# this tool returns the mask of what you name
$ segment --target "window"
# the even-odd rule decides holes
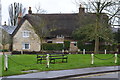
[[[30,31],[26,31],[28,30],[24,31],[23,32],[23,37],[29,37],[29,35]]]
[[[93,43],[88,43],[90,42],[86,43],[84,44],[86,45],[91,45]]]
[[[64,38],[64,36],[62,35],[57,35],[57,38]]]
[[[77,43],[74,43],[74,46],[77,46]]]
[[[52,43],[52,40],[48,40],[47,43]]]
[[[75,45],[73,46],[77,46],[77,42],[72,42],[71,43]]]
[[[52,43],[52,41],[48,41],[47,43]]]
[[[55,42],[58,43],[65,43],[63,42]]]
[[[30,44],[28,43],[23,43],[23,49],[30,49]]]

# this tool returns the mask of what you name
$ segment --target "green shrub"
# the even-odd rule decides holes
[[[100,51],[104,51],[106,49],[108,51],[116,51],[117,50],[117,46],[115,45],[100,45]]]
[[[86,44],[80,41],[77,42],[77,47],[82,50],[85,49],[88,51],[93,51],[94,49],[94,44]]]
[[[63,44],[61,43],[43,43],[42,48],[43,46],[43,50],[57,50],[55,51],[59,50],[62,50],[63,48]]]
[[[0,52],[4,52],[2,51],[7,52],[10,50],[5,49],[4,50],[0,50]]]
[[[78,48],[82,50],[85,49],[88,51],[94,51],[94,43],[90,44],[86,44],[82,42],[78,41],[77,44]],[[106,49],[108,51],[116,51],[117,47],[114,43],[113,45],[100,45],[99,48],[100,51],[104,51]]]
[[[64,43],[64,48],[65,50],[69,50],[70,46],[70,41],[65,40]]]

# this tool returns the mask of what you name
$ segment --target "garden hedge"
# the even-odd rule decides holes
[[[65,50],[69,50],[70,46],[70,41],[65,40],[64,43],[64,48]]]
[[[94,43],[90,44],[86,44],[79,41],[77,43],[78,48],[82,50],[85,49],[87,50],[85,51],[94,51]],[[100,45],[99,48],[100,51],[104,51],[106,49],[108,51],[116,51],[117,50],[117,46],[115,45],[110,46],[112,45]]]
[[[63,44],[61,43],[44,43],[42,44],[43,50],[54,50],[59,51],[63,49]]]

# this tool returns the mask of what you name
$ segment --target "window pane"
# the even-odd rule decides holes
[[[23,37],[29,37],[29,31],[24,31],[23,33]]]
[[[25,49],[29,49],[29,44],[25,44]]]

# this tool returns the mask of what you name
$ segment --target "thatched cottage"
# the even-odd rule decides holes
[[[94,13],[86,13],[84,8],[82,7],[79,8],[79,13],[69,13],[65,14],[61,13],[57,14],[36,14],[32,13],[31,6],[28,11],[28,15],[27,13],[24,17],[19,16],[18,20],[19,22],[18,26],[13,28],[11,34],[10,34],[12,37],[12,46],[11,46],[13,51],[40,51],[40,39],[38,35],[34,29],[34,27],[38,27],[38,32],[39,30],[39,25],[41,25],[42,18],[43,20],[44,18],[46,25],[45,23],[45,28],[48,32],[49,30],[49,34],[44,38],[43,43],[63,43],[65,39],[70,41],[70,49],[68,50],[73,51],[77,51],[78,49],[76,45],[77,41],[73,40],[71,36],[74,30],[78,28],[79,26],[80,28],[80,24],[82,25],[82,23],[81,22],[79,25],[79,21],[83,22],[82,21],[82,17],[78,19],[78,17],[83,16],[84,13],[84,16],[88,16],[92,19],[93,17],[95,20],[95,16]]]

